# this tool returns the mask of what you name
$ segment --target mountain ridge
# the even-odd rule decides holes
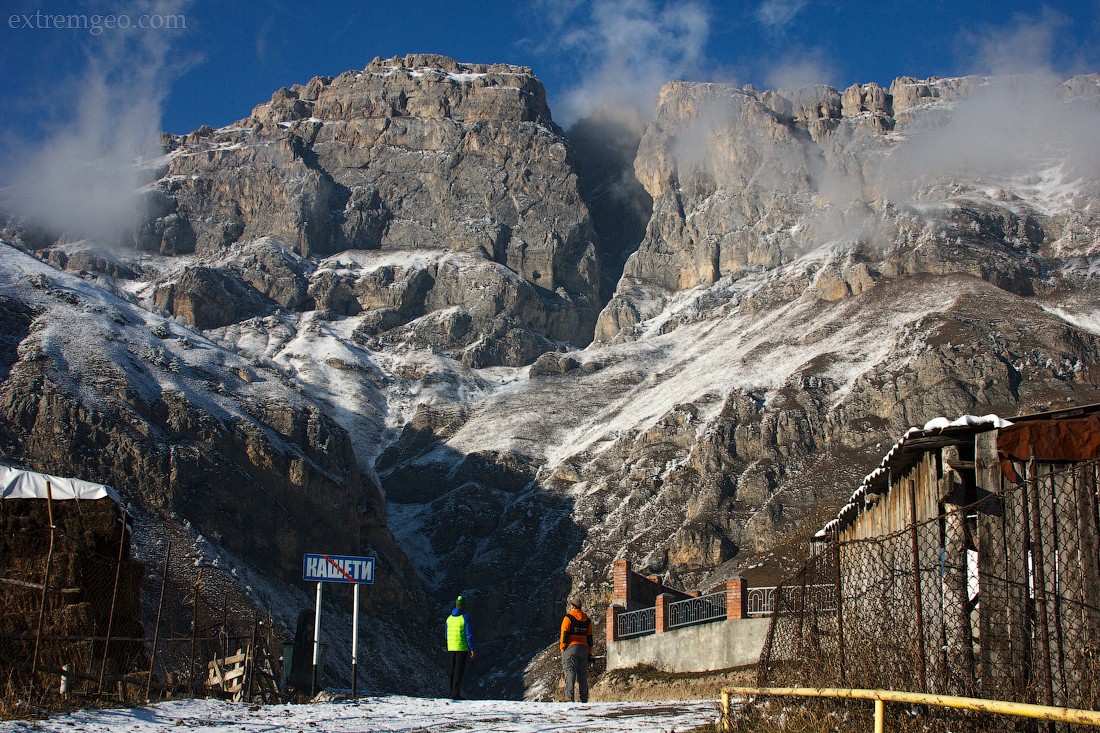
[[[3,238],[65,272],[20,263],[1,284],[14,316],[4,322],[0,442],[9,458],[117,484],[123,475],[103,461],[46,447],[57,421],[28,419],[29,381],[53,382],[77,416],[62,427],[82,436],[94,421],[79,406],[99,400],[119,415],[99,440],[118,441],[127,418],[151,437],[134,439],[138,455],[155,456],[177,444],[198,452],[185,482],[210,493],[217,451],[257,486],[272,476],[299,475],[261,449],[220,449],[236,433],[279,436],[311,477],[283,490],[321,498],[346,494],[341,507],[325,507],[316,535],[290,521],[281,535],[287,558],[328,532],[360,548],[374,547],[400,569],[373,609],[406,633],[433,622],[427,606],[463,592],[480,619],[483,666],[472,671],[483,690],[515,696],[553,694],[553,634],[563,598],[578,592],[594,610],[610,599],[610,563],[620,557],[675,584],[706,589],[737,572],[769,585],[798,559],[812,533],[904,429],[937,417],[1099,402],[1100,324],[1094,314],[1100,173],[1085,122],[1097,120],[1100,77],[896,80],[889,90],[873,84],[772,91],[679,81],[665,86],[650,126],[592,125],[587,150],[598,150],[601,131],[627,137],[583,176],[570,137],[553,123],[539,83],[526,67],[462,64],[433,55],[373,60],[364,70],[281,90],[239,124],[170,138],[131,250],[40,237],[10,218]],[[169,521],[174,510],[257,569],[274,559],[225,539],[232,518],[210,516],[169,490],[129,494]],[[621,184],[624,205],[651,212],[639,242],[595,230],[614,220],[615,208],[581,199],[606,189]],[[102,335],[107,348],[57,340],[36,351],[37,335],[79,323]],[[125,343],[127,358],[78,368],[86,382],[65,387],[62,367],[116,351]],[[437,683],[430,638],[412,653],[426,689]],[[603,290],[604,268],[628,254],[613,294]],[[249,403],[244,422],[228,422],[220,401]],[[351,511],[360,519],[357,534],[339,523]],[[637,187],[623,177],[629,150]],[[180,401],[171,382],[191,379]],[[399,673],[374,682],[397,689]]]

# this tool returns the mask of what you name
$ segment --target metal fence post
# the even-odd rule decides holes
[[[151,689],[154,672],[161,621],[163,611],[166,585],[172,546],[170,540],[166,547],[158,605],[157,615],[156,617],[148,677],[145,697],[148,702],[151,698]]]
[[[257,630],[259,623],[259,614],[257,610],[254,616],[254,622],[251,641],[248,653],[246,656],[246,675],[245,694],[244,701],[247,702],[251,700],[255,667],[257,663],[257,647],[256,643],[257,635]]]
[[[920,678],[920,691],[926,692],[928,688],[927,677],[926,649],[922,592],[920,574],[918,526],[916,503],[916,482],[912,480],[907,480],[909,491],[911,538],[912,552],[912,565],[914,592],[917,650]]]
[[[105,638],[105,642],[98,683],[97,695],[102,695],[104,678],[111,639],[113,621],[116,608],[119,582],[125,543],[127,521],[128,513],[124,510],[122,516],[119,545],[116,563],[114,584]]]
[[[46,484],[47,496],[47,506],[50,535],[46,564],[45,573],[42,583],[42,590],[40,598],[40,609],[36,633],[31,673],[31,684],[33,684],[37,672],[38,660],[46,607],[48,587],[54,549],[55,534],[52,507],[52,487],[48,480]]]
[[[806,616],[807,570],[805,566],[799,572],[799,591],[797,613],[798,624],[797,637],[799,646],[798,651],[800,657],[804,657],[807,649],[809,645],[807,640],[806,625]],[[776,603],[776,610],[778,610],[781,600]],[[774,618],[772,625],[775,625]]]
[[[1031,456],[1027,465],[1027,483],[1030,495],[1032,543],[1032,565],[1035,575],[1035,599],[1040,627],[1041,662],[1043,666],[1042,680],[1044,684],[1043,691],[1047,705],[1053,705],[1053,687],[1051,667],[1050,643],[1046,589],[1044,546],[1042,538],[1042,526],[1038,493],[1039,487],[1034,449],[1031,447]]]
[[[835,564],[836,568],[835,577],[838,648],[838,659],[840,670],[840,678],[843,683],[846,679],[846,662],[843,614],[841,558],[841,547],[838,528],[835,538]],[[803,577],[803,597],[805,597],[805,577]]]
[[[221,630],[220,634],[223,644],[223,657],[230,657],[230,645],[228,619],[228,591],[223,594],[223,613]]]

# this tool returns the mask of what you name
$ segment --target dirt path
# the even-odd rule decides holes
[[[597,701],[713,700],[718,702],[722,687],[756,684],[756,670],[754,666],[714,673],[669,673],[648,669],[620,670],[604,672],[590,690],[590,700]]]

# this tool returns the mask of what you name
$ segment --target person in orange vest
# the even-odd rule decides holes
[[[445,637],[451,663],[451,673],[449,694],[452,700],[462,700],[461,687],[467,660],[475,656],[473,636],[468,619],[465,612],[465,599],[461,595],[456,598],[452,611],[446,620],[446,632]]]
[[[565,680],[565,691],[566,701],[574,702],[574,688],[579,687],[580,703],[588,703],[588,690],[587,671],[593,639],[592,622],[581,608],[581,603],[579,597],[571,597],[568,602],[568,611],[562,620],[559,643],[562,654],[562,664]]]

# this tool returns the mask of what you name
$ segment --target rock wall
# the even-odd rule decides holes
[[[571,149],[561,130],[552,122],[542,86],[525,66],[460,64],[441,56],[414,55],[372,61],[365,69],[280,90],[245,119],[220,131],[203,128],[187,136],[167,138],[163,174],[148,197],[149,216],[136,237],[139,248],[168,254],[195,253],[217,257],[233,243],[246,244],[268,236],[286,244],[289,284],[304,274],[294,259],[322,257],[351,249],[384,253],[427,250],[479,260],[477,282],[465,282],[459,274],[410,262],[400,273],[417,281],[403,303],[371,303],[390,283],[358,282],[356,289],[376,292],[361,299],[359,308],[377,310],[376,329],[386,331],[438,310],[455,306],[469,319],[469,328],[460,335],[434,329],[437,345],[477,366],[526,364],[559,342],[582,346],[590,340],[600,305],[600,264],[588,211],[580,196]],[[226,325],[275,307],[327,307],[328,300],[302,294],[300,286],[275,293],[248,278],[247,262],[195,266],[193,272],[168,276],[158,289],[156,304],[202,328]],[[479,340],[482,348],[466,356],[463,350]]]
[[[0,456],[35,470],[82,477],[111,485],[141,510],[140,542],[154,546],[158,537],[175,536],[178,556],[192,555],[198,563],[234,562],[223,569],[244,586],[247,577],[264,577],[262,588],[246,588],[247,599],[275,618],[293,619],[299,610],[292,588],[300,583],[302,556],[306,551],[374,555],[384,569],[364,601],[365,612],[387,620],[389,637],[399,637],[422,622],[424,592],[409,561],[387,526],[386,507],[374,478],[361,473],[348,431],[279,376],[72,276],[50,270],[2,244],[6,272],[0,296],[4,305],[0,328]],[[370,673],[376,684],[388,685],[405,672],[396,667]],[[422,651],[405,641],[403,654],[423,666]],[[429,691],[435,677],[427,675],[414,689]],[[188,538],[195,547],[179,547],[179,537]],[[384,638],[388,632],[375,628],[370,635]]]
[[[1046,273],[1044,258],[1058,257],[1068,235],[1084,216],[1095,227],[1095,214],[1079,203],[1047,200],[1048,188],[1074,183],[1095,194],[1097,182],[1074,149],[1095,115],[1098,76],[1060,81],[1034,77],[935,79],[898,78],[887,91],[875,84],[851,86],[842,93],[824,86],[761,92],[750,87],[674,82],[661,89],[655,118],[641,142],[634,169],[655,204],[644,241],[627,262],[615,296],[600,317],[595,336],[605,342],[630,338],[633,325],[659,312],[670,293],[793,263],[829,242],[848,257],[817,272],[813,289],[818,298],[833,300],[862,293],[882,277],[967,273],[1026,296],[1035,292]],[[1012,176],[1030,177],[1031,197],[1013,193]]]

